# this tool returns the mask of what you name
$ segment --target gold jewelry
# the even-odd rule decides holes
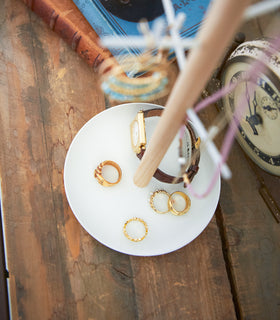
[[[179,191],[176,191],[171,194],[169,198],[168,203],[170,210],[174,215],[180,216],[184,214],[189,210],[191,205],[191,201],[189,197],[183,192]],[[174,202],[175,204],[174,198],[173,200],[174,195],[178,195],[182,197],[185,201],[185,207],[183,210],[179,211],[174,208]]]
[[[125,236],[130,240],[134,242],[138,242],[143,240],[146,236],[148,232],[148,228],[147,224],[143,219],[136,217],[134,217],[125,222],[124,226],[123,227],[123,231]],[[127,229],[127,225],[132,222],[133,222],[136,221],[142,223],[145,229],[144,232],[143,236],[137,238],[132,236],[128,234]]]
[[[101,87],[105,93],[113,100],[120,101],[149,101],[157,99],[162,97],[166,95],[169,89],[169,79],[164,71],[158,72],[154,71],[151,75],[144,75],[145,79],[131,78],[130,82],[123,81],[124,77],[123,75],[119,76],[120,75],[110,75],[107,79],[103,81]],[[144,80],[144,84],[139,80]]]
[[[107,161],[104,161],[98,165],[94,172],[94,176],[100,184],[106,187],[110,187],[115,185],[119,183],[121,179],[122,175],[122,173],[121,169],[119,165],[113,161],[109,160],[105,160]],[[117,181],[113,182],[110,182],[105,179],[102,174],[102,170],[104,166],[111,166],[115,168],[118,172],[118,177]]]
[[[162,194],[166,195],[168,199],[170,198],[170,194],[167,191],[163,190],[157,190],[151,194],[149,202],[152,209],[156,212],[162,214],[164,214],[170,211],[168,203],[168,200],[167,203],[167,210],[163,211],[160,210],[156,208],[155,204],[154,203],[154,199],[158,194]]]
[[[126,86],[127,85],[121,85],[121,82],[125,83],[121,77],[115,78],[116,81],[110,83],[110,89],[115,92],[118,92],[124,95],[133,95],[137,96],[146,94],[156,89],[160,86],[161,79],[160,77],[150,76],[148,78],[148,76],[146,77],[147,83],[142,84],[140,80],[144,80],[142,79],[144,78],[138,79],[137,78],[133,80],[133,86],[131,85],[132,81],[130,81],[130,84]]]
[[[176,73],[170,61],[168,61],[166,57],[158,53],[155,57],[150,51],[138,57],[131,57],[127,56],[119,57],[119,62],[117,65],[115,60],[109,59],[104,60],[99,68],[102,89],[111,100],[124,102],[129,101],[149,101],[157,99],[167,95],[171,88],[176,77]]]

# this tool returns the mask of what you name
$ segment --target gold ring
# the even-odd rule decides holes
[[[189,197],[183,192],[179,191],[175,191],[177,192],[172,193],[169,198],[168,202],[168,206],[169,206],[171,212],[175,215],[180,216],[184,214],[189,211],[191,205],[191,201]],[[173,197],[174,195],[178,195],[182,197],[185,201],[185,207],[184,209],[179,211],[174,208],[175,201],[174,201]]]
[[[162,211],[162,210],[157,209],[154,203],[154,199],[158,194],[162,194],[166,195],[168,199],[170,198],[170,194],[164,190],[157,190],[151,194],[149,202],[152,209],[156,212],[162,214],[164,214],[170,211],[168,203],[168,200],[167,203],[167,210]]]
[[[122,173],[121,169],[119,165],[113,161],[109,160],[105,160],[107,161],[104,161],[98,165],[94,172],[94,176],[100,184],[106,187],[110,187],[115,185],[119,183],[121,179],[122,175]],[[104,178],[102,174],[102,170],[104,166],[111,166],[115,168],[118,172],[118,177],[117,181],[113,182],[108,181]]]
[[[136,217],[134,217],[125,222],[124,226],[123,227],[123,231],[125,236],[130,240],[134,242],[138,242],[143,240],[146,236],[148,232],[148,228],[147,224],[143,219]],[[143,232],[144,234],[142,236],[138,237],[134,237],[130,235],[127,231],[127,225],[132,222],[135,222],[133,221],[139,222],[143,224],[145,230]]]

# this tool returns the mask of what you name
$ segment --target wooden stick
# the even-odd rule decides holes
[[[173,140],[186,117],[186,110],[193,107],[199,96],[222,56],[226,48],[230,43],[234,36],[236,31],[242,20],[244,12],[250,1],[251,0],[215,0],[213,2],[200,31],[197,36],[198,44],[191,51],[186,61],[184,68],[180,73],[170,95],[163,113],[137,170],[134,176],[134,183],[139,187],[144,187],[148,184]]]

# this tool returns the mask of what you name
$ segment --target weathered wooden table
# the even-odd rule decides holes
[[[280,319],[280,228],[259,193],[259,179],[244,155],[238,144],[234,144],[229,162],[234,178],[222,184],[220,201],[214,217],[202,234],[187,246],[169,254],[153,257],[128,256],[114,251],[102,245],[90,236],[77,221],[70,209],[65,194],[63,180],[63,171],[65,156],[72,139],[81,127],[92,117],[106,108],[106,102],[98,84],[98,76],[71,49],[19,0],[3,0],[0,12],[0,129],[1,138],[0,167],[2,195],[2,221],[4,230],[6,265],[9,275],[8,279],[10,311],[14,319],[161,319],[223,319]],[[264,17],[241,27],[249,39],[261,36],[265,22],[270,17]],[[213,108],[202,113],[202,118],[209,121],[217,112]]]

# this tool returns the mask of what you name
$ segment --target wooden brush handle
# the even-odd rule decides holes
[[[243,14],[250,1],[248,0],[214,0],[200,31],[197,36],[198,45],[192,49],[186,61],[183,69],[180,73],[170,95],[163,113],[152,137],[146,151],[134,176],[134,183],[140,187],[144,187],[148,184],[177,133],[180,127],[184,123],[186,116],[186,110],[192,107],[198,99],[200,94],[221,58],[226,48],[235,35],[236,31],[242,20]]]

